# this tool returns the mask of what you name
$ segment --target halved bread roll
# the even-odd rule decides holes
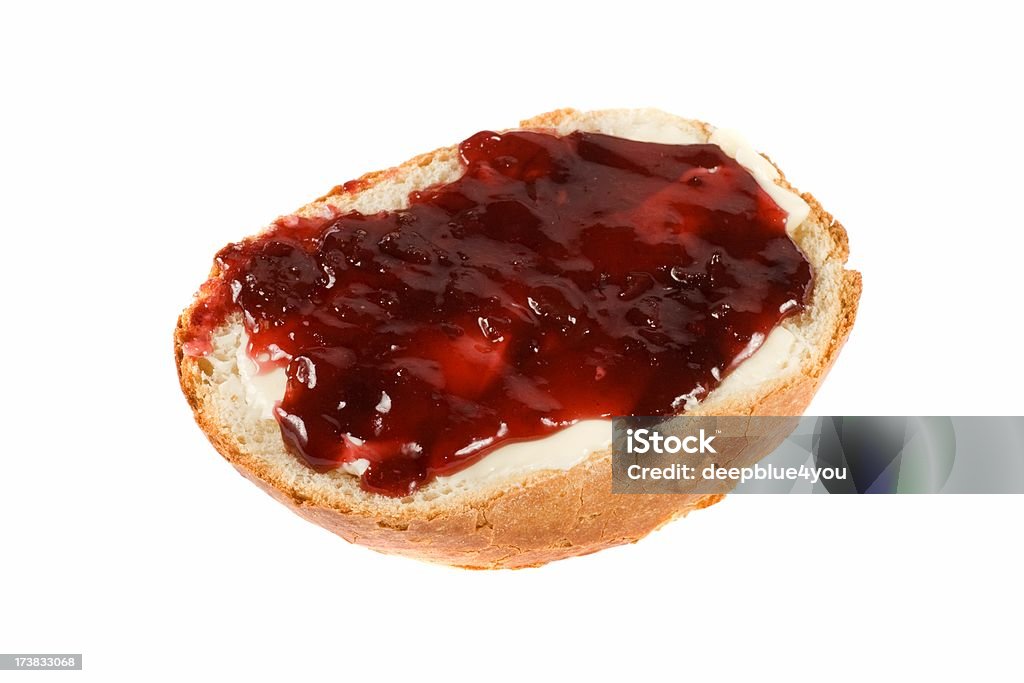
[[[355,543],[380,551],[469,568],[512,568],[532,566],[637,540],[667,522],[719,501],[721,495],[613,495],[609,448],[599,448],[583,457],[571,451],[579,447],[578,433],[545,438],[541,457],[489,454],[465,476],[439,477],[400,499],[367,492],[349,467],[317,473],[288,451],[270,409],[283,393],[283,386],[259,386],[245,360],[246,331],[239,313],[219,320],[205,353],[188,353],[197,307],[204,306],[203,294],[180,316],[175,336],[175,351],[182,388],[199,424],[216,448],[238,471],[301,516]],[[698,415],[797,415],[803,412],[837,356],[853,325],[861,287],[860,274],[845,269],[848,252],[846,231],[808,193],[799,196],[772,164],[736,139],[700,122],[679,118],[654,110],[615,110],[586,112],[564,109],[523,121],[520,128],[553,131],[561,135],[581,130],[643,141],[684,144],[714,142],[743,165],[790,216],[787,231],[813,268],[813,289],[803,311],[781,322],[761,347],[701,400],[687,403],[686,412]],[[369,174],[338,188],[293,214],[300,217],[323,216],[325,211],[373,213],[405,208],[410,192],[457,180],[465,169],[454,146],[416,157],[396,168]],[[600,430],[592,424],[576,432]]]

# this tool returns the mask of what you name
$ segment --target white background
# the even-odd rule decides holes
[[[864,293],[854,333],[809,414],[1021,414],[1021,180],[1024,149],[1019,21],[985,3],[885,5],[700,2],[657,5],[634,1],[611,4],[525,3],[393,6],[377,3],[224,7],[208,3],[9,3],[0,12],[0,162],[3,403],[0,485],[0,652],[84,652],[85,672],[33,675],[68,680],[297,679],[318,674],[336,680],[695,678],[1015,678],[1023,603],[1020,540],[1023,497],[733,497],[630,546],[523,572],[472,573],[377,555],[300,520],[238,476],[209,446],[178,391],[170,341],[175,319],[205,276],[215,251],[345,180],[552,108],[655,107],[740,130],[848,227],[853,265],[864,273]]]

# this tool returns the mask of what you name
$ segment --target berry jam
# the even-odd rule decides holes
[[[457,181],[412,193],[407,209],[368,215],[353,213],[318,219],[283,218],[257,237],[224,248],[217,257],[219,273],[203,287],[208,302],[193,313],[194,348],[201,350],[205,335],[231,311],[242,311],[251,342],[250,356],[277,358],[262,365],[287,364],[288,388],[275,412],[288,448],[321,473],[360,458],[370,462],[360,481],[364,490],[402,497],[435,477],[465,468],[497,447],[513,441],[539,438],[584,419],[623,415],[662,415],[682,412],[688,400],[701,400],[785,318],[801,310],[812,283],[811,267],[785,231],[786,215],[748,173],[715,145],[656,145],[586,132],[560,136],[539,132],[477,133],[459,146],[466,173]]]

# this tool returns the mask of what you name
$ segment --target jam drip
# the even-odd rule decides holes
[[[365,490],[403,497],[437,475],[452,474],[509,441],[539,438],[588,417],[676,414],[706,395],[786,317],[800,311],[813,281],[809,264],[785,232],[786,215],[741,166],[714,145],[663,145],[580,132],[565,136],[521,131],[477,133],[459,146],[466,173],[455,182],[412,193],[407,209],[370,215],[354,213],[319,219],[283,218],[258,237],[225,247],[218,256],[219,275],[205,285],[207,303],[193,314],[197,349],[210,328],[233,310],[241,310],[251,341],[250,353],[266,369],[287,363],[287,391],[276,411],[286,445],[308,465],[321,473],[362,458],[370,462],[360,481]]]

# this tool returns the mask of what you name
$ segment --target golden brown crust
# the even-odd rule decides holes
[[[309,206],[318,204],[330,198],[357,193],[370,187],[384,182],[392,178],[405,168],[419,166],[427,166],[435,162],[440,156],[448,157],[456,152],[456,147],[446,147],[418,155],[396,167],[367,173],[356,179],[334,187],[329,192],[315,200]]]
[[[579,473],[559,478],[550,478],[538,485],[522,488],[490,500],[485,505],[427,518],[414,518],[396,525],[384,519],[346,513],[295,499],[244,468],[238,468],[241,473],[304,518],[325,528],[353,543],[358,543],[384,553],[404,555],[465,568],[479,569],[531,567],[572,556],[587,554],[613,546],[637,541],[651,531],[691,510],[706,507],[720,500],[723,496],[615,495],[611,493],[611,465],[583,475]]]
[[[474,569],[530,567],[635,541],[672,520],[720,501],[721,495],[612,494],[610,451],[594,454],[588,460],[566,472],[547,473],[517,487],[500,491],[458,506],[439,506],[428,513],[395,513],[370,506],[317,501],[250,454],[234,434],[219,422],[198,362],[182,353],[190,314],[198,300],[180,316],[175,335],[175,355],[181,386],[199,424],[218,452],[244,476],[304,518],[348,540],[379,551]],[[801,415],[836,358],[853,325],[861,289],[860,273],[844,270],[839,291],[841,310],[828,346],[817,363],[765,393],[755,402],[737,402],[716,405],[715,414],[762,415]],[[439,156],[450,157],[455,148],[445,148],[416,157],[400,167],[368,174],[355,182],[334,188],[325,198],[355,193],[395,176],[402,168],[430,164]],[[808,194],[803,194],[817,223],[827,226],[834,245],[830,259],[845,264],[848,251],[846,231]],[[524,127],[553,127],[576,111],[560,110],[522,122]]]

